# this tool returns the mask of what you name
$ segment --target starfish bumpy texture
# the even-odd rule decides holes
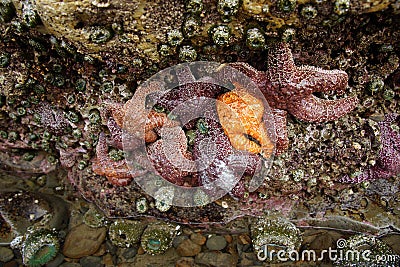
[[[352,178],[346,175],[342,178],[342,182],[353,183],[357,183],[370,180],[381,179],[387,179],[391,177],[395,176],[400,173],[400,115],[395,113],[386,114],[384,120],[378,123],[380,128],[381,136],[381,148],[378,157],[374,166],[369,167],[362,173],[358,177]]]
[[[268,56],[268,70],[265,72],[257,70],[246,63],[240,62],[229,64],[231,66],[241,71],[251,78],[263,93],[274,113],[277,142],[277,154],[282,153],[288,146],[286,123],[286,113],[288,112],[297,118],[304,121],[311,122],[322,122],[335,120],[340,117],[346,114],[355,108],[358,102],[356,96],[343,98],[335,100],[327,100],[316,97],[313,93],[334,91],[340,94],[344,93],[347,86],[348,77],[345,71],[337,70],[325,70],[311,66],[296,66],[290,49],[287,43],[282,42],[276,44],[270,48]]]
[[[180,185],[186,184],[184,177],[188,175],[188,171],[180,171],[169,164],[163,151],[160,147],[163,141],[158,139],[160,127],[166,124],[177,126],[177,122],[167,119],[167,115],[153,110],[146,114],[137,109],[141,104],[149,100],[154,101],[160,109],[171,111],[184,102],[196,97],[217,98],[238,112],[240,122],[247,128],[245,133],[232,128],[234,119],[224,120],[225,114],[219,105],[218,113],[226,134],[228,134],[230,144],[239,149],[249,150],[251,144],[253,149],[248,151],[257,154],[264,153],[267,158],[272,154],[273,145],[269,140],[267,130],[256,125],[261,122],[262,114],[247,114],[252,105],[257,106],[257,110],[263,106],[261,102],[248,97],[246,105],[235,107],[240,103],[227,98],[233,94],[214,82],[223,81],[233,84],[237,89],[255,87],[247,81],[243,81],[243,76],[238,74],[237,69],[251,79],[262,93],[272,110],[272,116],[275,126],[276,146],[275,153],[279,155],[289,146],[287,134],[286,123],[287,112],[302,120],[310,122],[323,122],[337,119],[354,109],[358,102],[356,97],[348,97],[335,100],[327,100],[316,97],[313,93],[334,91],[343,94],[347,86],[348,75],[343,71],[337,70],[326,70],[309,66],[296,66],[291,52],[287,43],[281,42],[270,48],[267,60],[269,69],[265,72],[256,70],[246,63],[240,62],[229,64],[234,69],[222,65],[216,73],[217,79],[207,76],[197,80],[188,65],[175,70],[179,86],[160,97],[163,86],[161,82],[153,82],[146,85],[142,94],[137,95],[124,105],[116,104],[108,105],[113,117],[108,119],[108,127],[111,133],[111,144],[122,150],[122,129],[133,129],[141,121],[145,121],[145,134],[144,138],[151,161],[155,166],[158,173],[168,180]],[[97,148],[97,158],[93,165],[93,171],[100,175],[105,175],[114,185],[126,185],[138,173],[131,173],[124,160],[117,162],[107,159],[107,145],[102,135]],[[192,159],[191,153],[187,150],[185,134],[182,129],[174,132],[173,136],[179,137],[176,146],[167,154],[176,155],[183,160]],[[199,109],[207,113],[207,108],[202,106],[201,101],[196,100]],[[183,127],[189,129],[193,128],[192,121]],[[220,156],[221,160],[226,158],[227,154]],[[253,143],[253,139],[259,143]],[[250,164],[254,167],[258,164]],[[247,139],[249,135],[252,139]],[[198,183],[203,184],[203,180]]]

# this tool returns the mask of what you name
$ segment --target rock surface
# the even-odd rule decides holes
[[[99,248],[105,239],[106,235],[106,228],[91,228],[85,224],[81,224],[73,228],[72,228],[66,237],[63,249],[63,253],[66,257],[73,258],[80,258],[94,254]]]

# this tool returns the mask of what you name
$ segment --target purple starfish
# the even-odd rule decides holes
[[[356,96],[341,98],[333,100],[322,99],[314,95],[315,92],[328,92],[332,91],[340,94],[344,93],[348,84],[348,76],[345,71],[337,70],[326,70],[312,66],[296,66],[290,49],[287,43],[281,42],[271,46],[268,53],[268,71],[259,71],[248,64],[243,62],[230,63],[229,65],[247,75],[258,87],[265,97],[274,114],[277,142],[277,150],[276,155],[281,153],[289,146],[286,125],[286,117],[288,112],[300,120],[310,122],[323,122],[335,120],[353,110],[358,105],[358,100]]]
[[[353,183],[357,183],[370,180],[381,179],[387,179],[391,177],[395,176],[400,173],[400,115],[395,113],[385,114],[385,119],[378,123],[381,133],[381,148],[375,165],[367,168],[364,172],[355,178],[351,178],[347,175],[341,179],[342,182]]]

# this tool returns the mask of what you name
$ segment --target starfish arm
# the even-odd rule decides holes
[[[92,165],[92,169],[96,174],[109,177],[126,177],[126,175],[120,172],[121,166],[125,164],[125,161],[119,160],[121,161],[112,161],[108,156],[108,146],[106,140],[105,134],[102,132],[99,137],[97,146],[96,147],[96,158]]]
[[[122,149],[123,147],[123,142],[122,138],[123,132],[121,127],[119,127],[115,120],[111,117],[110,117],[107,122],[107,128],[109,129],[111,136],[111,145],[117,147],[118,149]]]
[[[233,147],[238,150],[248,151],[248,152],[256,154],[261,152],[261,146],[247,138],[245,135],[241,134],[232,134],[228,136]]]
[[[379,155],[378,162],[381,167],[382,165],[382,169],[386,170],[394,175],[400,173],[400,152],[396,150],[394,146],[392,145],[388,146],[384,144],[381,149],[379,153]]]
[[[146,82],[140,85],[136,91],[135,96],[125,103],[123,110],[124,110],[125,115],[123,118],[123,126],[122,128],[134,136],[138,137],[140,139],[144,139],[144,132],[143,130],[145,127],[149,110],[146,106],[149,104],[151,107],[151,103],[147,103],[150,100],[157,102],[158,96],[164,89],[165,83],[158,81],[149,81],[151,82]],[[153,97],[153,100],[148,98]]]
[[[305,92],[305,94],[310,94],[314,92],[324,92],[335,91],[340,94],[344,93],[345,90],[348,84],[348,76],[346,72],[339,70],[326,70],[319,68],[311,66],[302,66],[298,67],[296,71],[292,81],[300,87],[300,90]]]
[[[170,163],[181,170],[189,171],[191,172],[195,172],[196,168],[195,164],[192,160],[192,156],[188,151],[187,138],[183,130],[179,125],[174,127],[163,127],[161,130],[161,137],[163,141],[163,151]]]
[[[269,49],[268,54],[268,69],[267,74],[268,78],[271,83],[276,84],[285,85],[289,83],[292,79],[296,70],[296,66],[295,66],[293,58],[292,53],[287,43],[281,42],[274,45]]]
[[[393,149],[400,151],[400,132],[397,131],[391,126],[396,124],[397,119],[400,115],[399,115],[395,113],[390,113],[385,115],[385,119],[384,121],[379,123],[382,139],[381,141],[383,146],[393,147]],[[400,125],[400,120],[397,124],[399,127]]]
[[[110,111],[113,118],[118,127],[122,128],[123,126],[124,117],[125,117],[124,105],[119,103],[109,102],[108,103],[106,102],[107,107],[105,108]]]
[[[163,139],[160,139],[155,142],[147,146],[147,152],[148,158],[152,166],[152,170],[154,171],[164,179],[174,184],[179,185],[184,185],[184,177],[188,175],[187,171],[176,166],[175,166],[174,162],[171,162],[170,155],[166,155],[164,152],[164,143]]]
[[[379,179],[387,179],[394,175],[393,173],[385,169],[378,165],[376,165],[366,169],[365,171],[358,176],[354,178],[350,178],[347,174],[340,180],[340,182],[345,183],[360,183],[366,181],[374,180]]]
[[[286,116],[287,118],[287,112],[283,110],[278,109],[274,109],[272,110],[274,117],[275,130],[276,138],[276,155],[280,155],[281,154],[288,148],[289,144],[288,136],[287,131],[287,121]]]
[[[186,63],[187,64],[182,64],[181,67],[177,67],[176,70],[176,74],[178,81],[179,85],[183,85],[188,83],[192,83],[196,80],[190,69],[189,65]]]
[[[349,97],[341,99],[335,100],[327,100],[321,99],[311,94],[301,100],[296,102],[292,102],[288,107],[289,113],[293,115],[297,118],[304,121],[311,122],[320,122],[336,120],[338,118],[344,115],[352,110],[357,106],[358,102],[357,97]]]
[[[244,62],[236,62],[234,63],[229,63],[228,67],[229,66],[239,71],[245,75],[245,76],[249,77],[251,81],[255,83],[259,89],[263,89],[265,87],[266,81],[265,72],[261,71],[259,71],[250,65]],[[243,83],[243,81],[237,81],[235,80],[232,82]]]
[[[98,143],[96,147],[96,158],[92,165],[93,172],[97,174],[102,176],[106,176],[109,182],[115,185],[120,186],[124,186],[128,184],[133,178],[140,176],[146,173],[148,171],[144,170],[131,171],[128,167],[125,160],[114,161],[109,158],[107,153],[108,149],[105,134],[102,132],[99,137]]]

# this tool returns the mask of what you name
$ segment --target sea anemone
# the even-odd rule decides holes
[[[58,252],[59,248],[59,242],[57,233],[55,230],[45,229],[33,229],[35,230],[30,230],[25,234],[25,238],[22,244],[22,255],[24,264],[30,267],[42,266],[54,258]]]

